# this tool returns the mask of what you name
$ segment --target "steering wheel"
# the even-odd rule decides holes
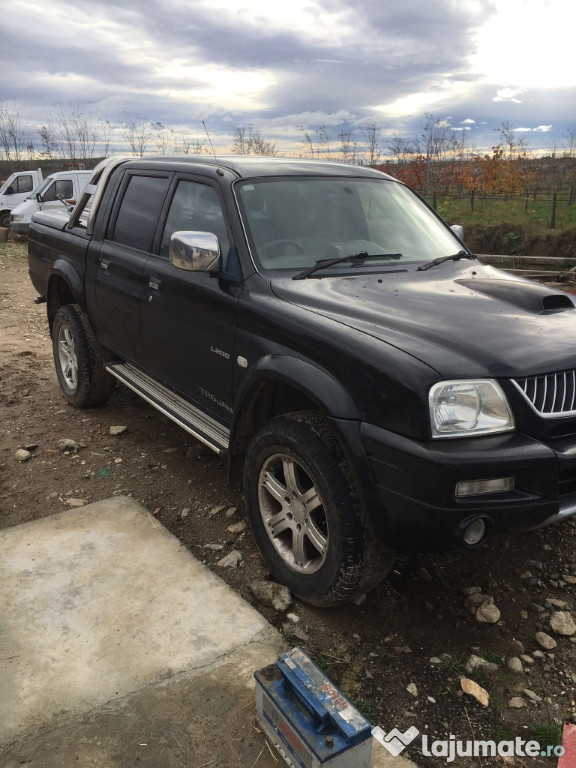
[[[298,241],[290,239],[278,239],[271,241],[260,247],[260,251],[263,256],[265,255],[267,251],[281,245],[290,245],[294,247],[299,253],[303,254],[304,250],[302,246]],[[278,258],[283,257],[286,255],[282,252],[279,254],[269,254],[267,258]]]

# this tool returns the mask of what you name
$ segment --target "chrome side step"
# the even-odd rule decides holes
[[[226,428],[173,392],[129,363],[111,363],[106,366],[106,370],[123,384],[133,391],[220,456],[224,455],[228,449],[230,432]]]

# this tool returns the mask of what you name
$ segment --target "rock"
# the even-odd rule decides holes
[[[486,707],[489,702],[489,695],[487,691],[475,682],[467,678],[463,677],[460,680],[461,688],[464,693],[469,695],[476,699],[481,704]]]
[[[254,579],[249,585],[252,592],[256,599],[264,605],[274,608],[277,611],[282,612],[288,609],[292,602],[292,597],[287,587],[274,582]]]
[[[406,688],[407,692],[414,697],[418,697],[418,691],[417,687],[415,683],[410,683]]]
[[[190,460],[194,460],[199,458],[205,454],[205,446],[200,443],[196,444],[188,447],[185,453],[185,459]]]
[[[555,611],[550,618],[550,627],[557,634],[565,636],[572,636],[576,634],[576,625],[571,615],[568,611]]]
[[[542,606],[536,603],[532,602],[528,606],[531,611],[535,613],[540,614],[544,613],[546,609]]]
[[[68,498],[64,501],[69,507],[74,508],[80,507],[85,505],[88,504],[88,501],[84,499],[76,498]]]
[[[576,585],[576,576],[570,575],[565,575],[564,574],[563,579],[567,584],[572,585]]]
[[[514,656],[509,658],[507,664],[508,668],[513,672],[517,674],[524,674],[524,668],[522,662],[519,658]]]
[[[224,548],[224,544],[211,543],[207,543],[209,544],[205,544],[203,548],[208,549],[212,551],[220,551]]]
[[[496,605],[492,602],[486,602],[480,605],[476,611],[476,620],[482,623],[495,623],[500,620],[501,614]]]
[[[358,678],[358,676],[352,669],[347,669],[342,675],[340,685],[345,694],[352,695],[350,694],[358,693],[362,688],[362,684]]]
[[[57,449],[63,452],[70,451],[77,452],[83,447],[85,447],[85,445],[74,440],[70,439],[60,439],[57,444]]]
[[[542,632],[538,632],[535,634],[535,638],[539,645],[546,650],[551,650],[557,647],[557,643],[551,636],[546,633]]]
[[[462,593],[467,596],[478,593],[481,593],[481,587],[471,586],[470,587],[466,587],[462,589]]]
[[[235,507],[229,507],[226,511],[225,515],[227,519],[233,517],[237,510],[237,508]]]
[[[19,462],[23,462],[27,461],[32,457],[32,453],[25,449],[18,449],[14,455],[15,460]]]
[[[227,531],[234,534],[240,534],[245,531],[247,527],[247,523],[244,521],[239,521],[238,523],[227,526]]]
[[[441,664],[443,660],[438,657],[431,657],[429,660],[430,664],[437,665]]]
[[[547,598],[545,602],[547,608],[555,608],[559,610],[564,610],[567,606],[566,602],[558,599],[552,598]]]
[[[512,697],[508,702],[508,707],[512,708],[516,708],[518,709],[526,707],[527,705],[526,701],[520,697]]]
[[[189,516],[190,512],[191,511],[189,507],[186,507],[182,509],[180,514],[181,518],[185,518]]]
[[[545,658],[545,655],[542,651],[538,650],[537,650],[532,653],[533,658],[541,660]]]
[[[222,511],[225,507],[227,505],[220,505],[213,507],[208,513],[208,518],[212,518]]]
[[[294,613],[287,613],[286,616],[290,621],[294,623],[298,623],[300,621],[300,617]]]
[[[352,602],[355,606],[359,606],[363,604],[366,601],[367,597],[366,593],[364,593],[354,598]]]
[[[226,555],[220,560],[217,562],[217,566],[229,568],[235,568],[239,565],[243,558],[241,552],[233,550]]]
[[[466,607],[473,609],[472,612],[481,605],[486,602],[493,600],[489,595],[482,594],[481,592],[474,592],[467,597],[464,603]]]
[[[520,657],[521,661],[529,665],[533,665],[534,663],[534,659],[530,656],[526,654],[522,654]]]
[[[492,674],[498,671],[498,665],[494,663],[489,662],[478,655],[472,654],[468,660],[465,667],[466,671],[470,673],[476,669],[480,669],[488,674]]]
[[[109,434],[115,436],[117,436],[123,433],[127,430],[127,426],[122,426],[119,425],[115,426],[110,426],[109,429]]]
[[[531,571],[527,570],[527,571],[522,572],[519,577],[522,580],[528,580],[532,579],[533,575]]]
[[[542,697],[538,695],[534,692],[529,689],[524,689],[523,692],[530,700],[537,703],[542,701]]]

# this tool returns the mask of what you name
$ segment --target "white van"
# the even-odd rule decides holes
[[[39,211],[54,208],[64,209],[65,205],[74,205],[80,197],[92,174],[90,170],[84,171],[67,171],[51,174],[19,205],[14,208],[10,216],[10,227],[14,232],[26,234],[33,214]]]
[[[9,227],[10,223],[10,214],[13,209],[26,199],[35,188],[39,185],[43,178],[42,172],[40,168],[36,170],[25,171],[12,173],[0,188],[0,227]]]

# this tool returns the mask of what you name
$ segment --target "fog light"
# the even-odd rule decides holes
[[[462,481],[457,483],[455,493],[456,497],[459,498],[487,494],[505,492],[513,490],[515,485],[515,481],[514,476],[494,479],[480,480]]]
[[[482,518],[478,518],[470,523],[465,529],[463,535],[463,541],[468,545],[472,546],[477,544],[484,538],[486,531],[486,526],[485,522]]]

